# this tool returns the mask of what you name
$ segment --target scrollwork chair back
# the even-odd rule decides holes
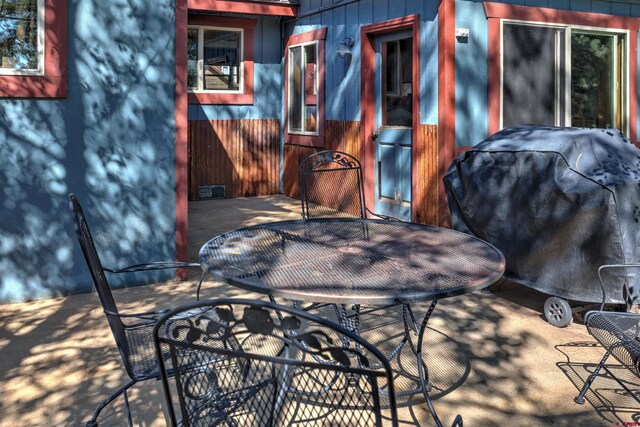
[[[300,196],[302,204],[302,214],[304,218],[315,218],[348,216],[365,218],[366,212],[362,179],[362,171],[360,163],[357,159],[346,153],[333,150],[324,150],[309,156],[302,161],[299,166],[299,180]]]
[[[169,352],[174,376],[163,375],[163,384],[171,425],[198,426],[202,425],[273,426],[298,424],[307,426],[344,425],[380,426],[382,422],[381,406],[390,407],[388,416],[396,426],[397,418],[391,369],[387,360],[377,349],[360,337],[329,321],[295,309],[264,301],[223,299],[187,305],[172,311],[158,321],[154,331],[157,354]],[[159,361],[164,373],[169,366],[161,357]],[[379,391],[383,385],[385,389],[384,397]]]

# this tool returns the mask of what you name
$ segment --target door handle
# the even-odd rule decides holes
[[[374,131],[373,133],[372,131],[371,137],[373,141],[377,140],[379,137],[380,136],[378,131]]]

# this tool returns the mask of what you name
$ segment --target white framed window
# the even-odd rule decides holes
[[[618,128],[624,133],[628,132],[628,101],[627,97],[628,73],[628,31],[580,26],[551,24],[511,20],[503,20],[501,28],[502,41],[501,74],[501,128],[523,124],[579,127]]]
[[[45,41],[44,20],[45,7],[44,0],[1,0],[0,5],[0,75],[44,76],[44,45]]]
[[[287,72],[288,84],[288,132],[293,134],[310,135],[318,135],[318,40],[312,42],[288,46],[288,68]]]
[[[198,26],[188,26],[187,67],[187,82],[188,90],[192,92],[239,93],[244,92],[243,59],[244,33],[243,29],[220,27]]]

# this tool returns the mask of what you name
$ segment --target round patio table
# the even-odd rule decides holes
[[[422,391],[437,425],[441,425],[429,398],[426,369],[422,362],[422,343],[427,322],[439,299],[465,294],[488,286],[502,277],[505,267],[505,258],[499,250],[478,238],[449,229],[404,222],[354,218],[327,218],[268,223],[239,229],[223,234],[208,241],[200,250],[200,263],[204,269],[232,285],[248,290],[296,301],[358,305],[381,305],[433,301],[417,332],[418,342],[414,352],[418,359],[420,388],[412,392]],[[407,342],[409,332],[405,323],[405,336],[402,343]]]

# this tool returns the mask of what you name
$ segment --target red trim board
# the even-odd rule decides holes
[[[188,261],[188,178],[187,161],[188,139],[188,116],[187,93],[187,31],[188,13],[186,0],[176,0],[175,21],[175,126],[176,130],[175,153],[175,209],[176,221],[175,230],[176,260],[184,262]],[[181,280],[188,280],[188,271],[184,269],[178,269],[175,276]]]
[[[438,15],[438,133],[439,146],[438,155],[438,174],[440,178],[444,176],[455,155],[455,0],[440,0]],[[450,226],[447,201],[443,182],[439,179],[438,194],[438,223],[442,226]]]

